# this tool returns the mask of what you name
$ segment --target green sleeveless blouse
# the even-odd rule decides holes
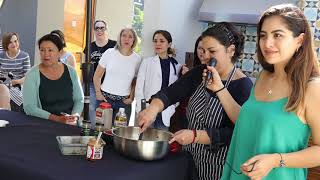
[[[238,174],[235,172],[241,172],[240,166],[249,159],[256,155],[263,154],[282,153],[286,153],[299,151],[307,147],[308,141],[310,134],[310,127],[302,122],[295,113],[285,111],[285,108],[288,98],[282,98],[278,100],[269,102],[258,101],[254,95],[254,89],[253,87],[248,101],[244,103],[241,109],[235,126],[231,143],[224,168],[221,180],[248,180],[249,178],[242,174]],[[262,180],[302,180],[307,178],[307,170],[302,168],[275,168]]]

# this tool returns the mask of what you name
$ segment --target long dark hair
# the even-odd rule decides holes
[[[195,43],[194,52],[194,60],[193,65],[194,67],[200,65],[201,63],[201,62],[198,56],[197,50],[199,42],[203,39],[202,38],[201,36],[199,37],[198,37]]]
[[[172,43],[172,37],[171,35],[168,31],[164,30],[158,30],[154,32],[152,40],[154,40],[154,38],[156,34],[160,34],[164,36],[164,38],[169,42],[167,43]],[[167,54],[170,55],[176,56],[175,55],[173,49],[170,47],[167,49]]]
[[[265,70],[270,72],[274,72],[274,65],[267,63],[264,58],[261,51],[259,44],[260,39],[259,35],[263,24],[266,19],[273,16],[277,16],[281,18],[286,25],[288,29],[292,32],[294,37],[298,37],[300,34],[304,33],[304,38],[303,42],[301,46],[294,54],[291,59],[285,67],[285,71],[287,74],[289,83],[291,87],[291,91],[286,108],[287,111],[296,111],[303,104],[306,92],[307,86],[308,81],[313,77],[319,76],[319,72],[317,60],[314,50],[313,40],[309,26],[306,18],[301,10],[297,7],[293,5],[289,4],[283,4],[279,5],[273,6],[266,10],[262,15],[258,24],[257,31],[258,36],[257,41],[257,53],[258,59],[262,66]]]
[[[235,52],[232,58],[231,59],[232,63],[235,63],[237,61],[243,50],[244,44],[244,37],[232,24],[225,22],[220,22],[216,24],[215,25],[215,26],[209,28],[205,31],[202,34],[202,39],[209,36],[214,38],[227,48],[231,45],[235,45]]]

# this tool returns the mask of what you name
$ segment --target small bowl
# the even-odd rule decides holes
[[[0,120],[0,127],[6,127],[7,124],[9,124],[9,122],[5,120]]]

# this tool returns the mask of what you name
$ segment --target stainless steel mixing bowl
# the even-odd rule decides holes
[[[115,149],[122,154],[128,157],[140,160],[144,160],[148,161],[160,159],[164,157],[168,153],[169,149],[169,143],[168,143],[172,136],[172,133],[166,131],[150,128],[143,132],[142,139],[138,141],[139,137],[139,127],[121,127],[113,129],[113,141]]]

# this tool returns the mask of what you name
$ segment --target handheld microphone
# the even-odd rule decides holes
[[[209,63],[209,66],[215,67],[217,63],[217,61],[214,57],[212,58],[211,59]],[[208,73],[207,79],[205,85],[207,86],[209,79],[213,78],[212,77],[212,73],[210,70]]]

